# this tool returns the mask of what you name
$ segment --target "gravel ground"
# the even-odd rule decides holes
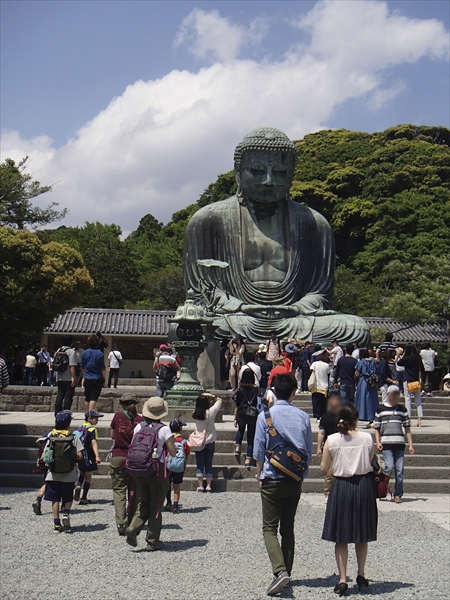
[[[116,532],[112,503],[107,489],[91,491],[92,505],[73,509],[72,533],[53,534],[50,502],[43,502],[43,516],[34,516],[31,507],[35,492],[3,489],[0,495],[1,553],[1,599],[27,600],[57,598],[84,600],[153,600],[266,599],[265,590],[271,579],[270,567],[262,540],[260,502],[257,494],[224,493],[209,496],[186,492],[182,496],[184,511],[178,515],[165,514],[162,539],[166,542],[165,551],[150,554],[145,551],[144,531],[139,537],[139,547],[133,550]],[[448,532],[418,514],[393,506],[391,511],[380,512],[379,541],[370,545],[367,572],[372,584],[364,596],[400,600],[419,598],[448,599],[449,573]],[[283,598],[335,598],[332,589],[336,582],[333,545],[320,540],[325,506],[304,497],[300,504],[296,522],[297,556],[293,574],[293,585],[282,593]],[[350,595],[357,593],[354,580],[356,575],[355,561],[352,554],[349,563]]]

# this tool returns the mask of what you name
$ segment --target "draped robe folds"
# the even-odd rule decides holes
[[[193,289],[198,299],[202,301],[200,281],[217,288],[216,293],[219,297],[216,336],[220,338],[241,335],[248,341],[258,343],[265,341],[270,331],[275,329],[280,337],[297,337],[317,343],[327,343],[337,338],[340,343],[357,342],[364,346],[369,340],[369,328],[361,318],[336,313],[331,310],[334,278],[335,245],[333,233],[329,224],[323,216],[306,206],[284,199],[284,211],[287,235],[287,270],[284,280],[278,285],[251,282],[244,271],[242,211],[249,210],[235,196],[226,200],[206,206],[193,215],[186,230],[184,248],[184,276],[186,288]],[[274,316],[251,317],[240,310],[243,305],[257,305],[261,307],[280,306],[298,307],[300,314],[292,317]],[[199,260],[211,259],[228,263],[229,267],[221,268],[214,266],[209,268],[198,264]]]

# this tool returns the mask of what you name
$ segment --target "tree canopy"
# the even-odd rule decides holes
[[[1,291],[0,330],[1,344],[5,347],[17,343],[26,335],[31,336],[38,334],[48,325],[57,314],[81,303],[83,298],[92,287],[93,283],[88,271],[84,266],[81,256],[77,251],[65,244],[60,244],[54,241],[43,244],[36,234],[25,230],[17,231],[10,228],[0,227],[0,269]]]
[[[44,209],[32,205],[31,200],[41,195],[52,191],[52,185],[43,186],[37,181],[33,181],[32,175],[25,171],[29,166],[29,159],[26,157],[17,164],[12,159],[8,158],[0,165],[0,225],[12,227],[21,230],[28,227],[37,228],[61,219],[67,214],[67,209],[60,211],[56,209],[58,203],[53,202]]]

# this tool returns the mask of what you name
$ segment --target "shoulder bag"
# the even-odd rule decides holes
[[[200,434],[197,430],[190,434],[188,440],[188,444],[190,448],[193,452],[200,452],[205,448],[206,444],[206,438],[207,434],[206,430]]]
[[[421,385],[419,381],[415,381],[407,383],[407,388],[410,393],[414,393],[422,391],[421,390]]]

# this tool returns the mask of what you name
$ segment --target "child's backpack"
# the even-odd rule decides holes
[[[75,468],[76,462],[76,449],[73,444],[74,439],[74,435],[70,434],[66,436],[51,435],[49,436],[43,451],[42,459],[48,466],[51,472],[56,473],[69,473]]]
[[[158,432],[163,426],[160,422],[143,427],[136,433],[130,446],[125,464],[125,468],[127,473],[133,476],[146,477],[151,477],[159,474],[159,457],[157,453],[158,439]]]
[[[79,426],[73,431],[73,435],[79,438],[84,448],[83,453],[83,459],[87,467],[92,464],[91,457],[91,453],[90,451],[92,446],[91,443],[91,438],[88,429],[84,426]]]
[[[67,353],[63,348],[59,348],[54,355],[52,366],[53,371],[61,373],[66,371],[69,365],[69,357]]]
[[[185,441],[181,442],[175,442],[176,453],[175,458],[169,455],[167,458],[166,465],[168,470],[174,473],[183,473],[185,469],[186,462]]]

